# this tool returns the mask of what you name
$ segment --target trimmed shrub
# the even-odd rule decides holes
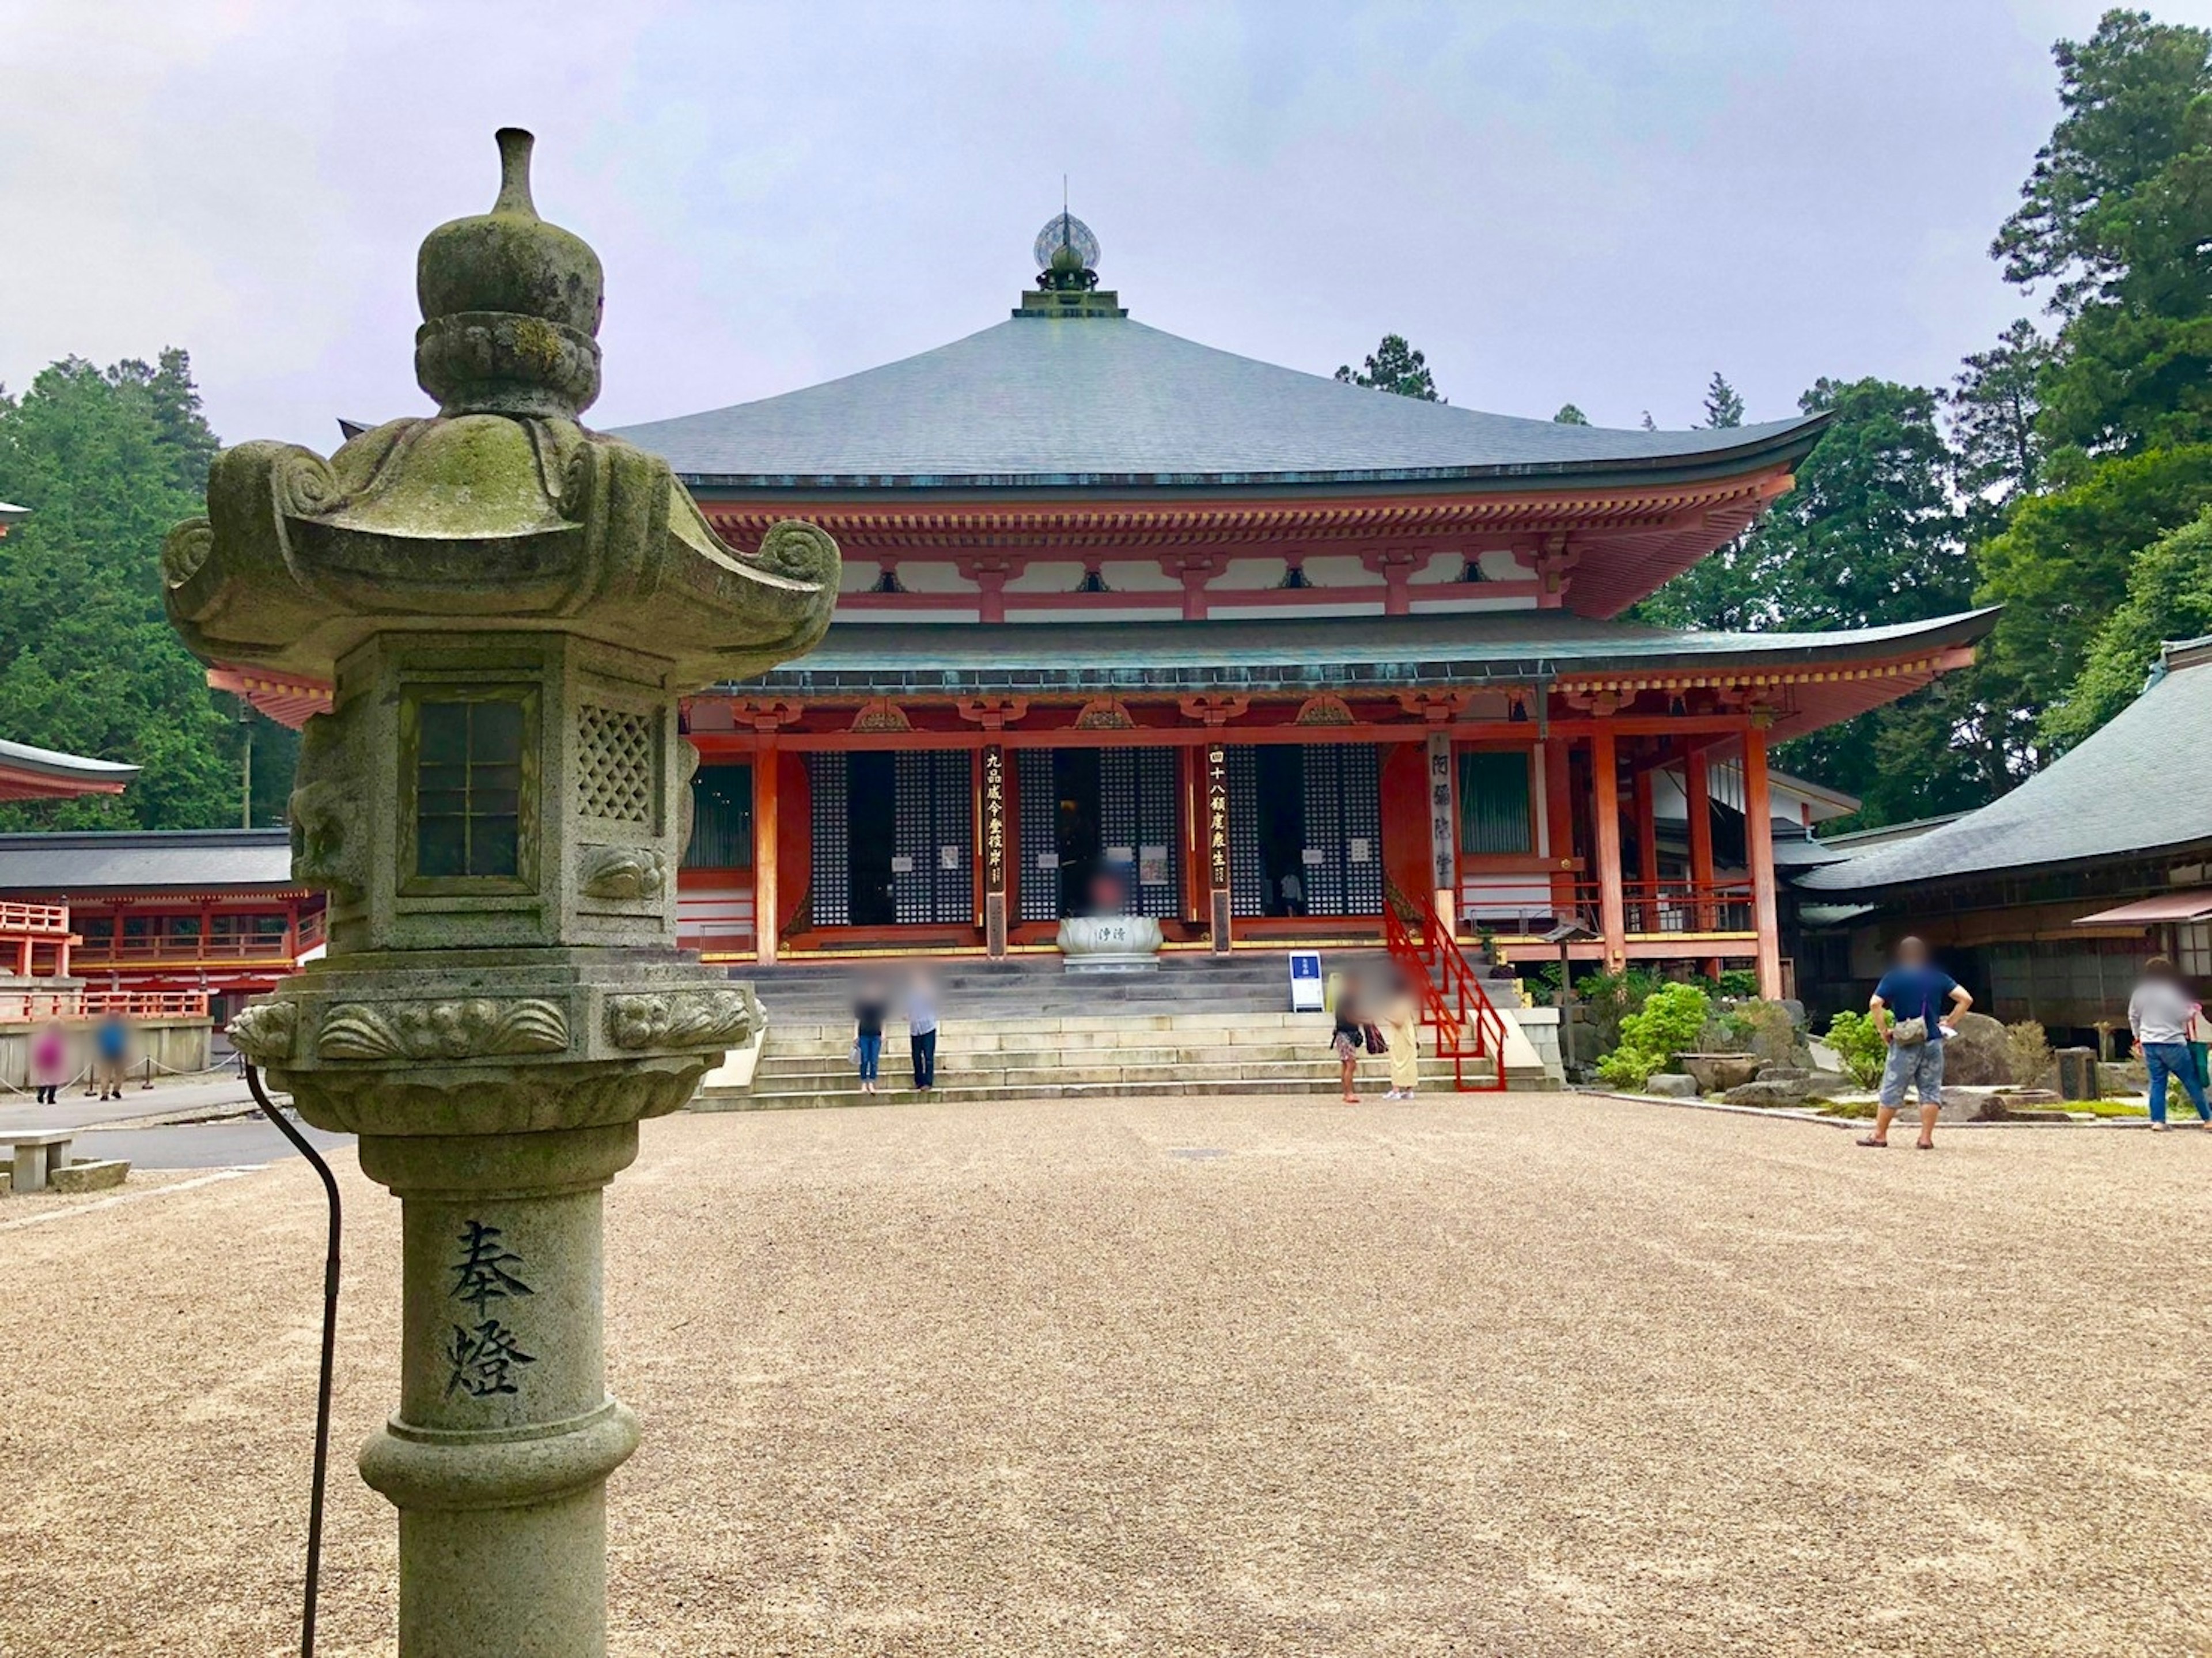
[[[1843,1011],[1834,1015],[1825,1039],[1860,1086],[1871,1088],[1878,1084],[1887,1061],[1887,1047],[1870,1015]]]
[[[1599,1062],[1600,1078],[1615,1086],[1641,1088],[1654,1072],[1672,1067],[1680,1052],[1694,1050],[1711,1008],[1705,992],[1692,983],[1667,984],[1650,992],[1639,1010],[1620,1019],[1619,1044]]]
[[[2056,1062],[2044,1027],[2037,1021],[2021,1021],[2007,1026],[2010,1078],[2015,1085],[2030,1088],[2039,1086]]]

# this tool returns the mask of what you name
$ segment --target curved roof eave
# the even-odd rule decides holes
[[[728,474],[677,472],[687,489],[713,491],[874,495],[890,491],[1127,490],[1302,489],[1450,484],[1498,492],[1531,484],[1559,489],[1691,483],[1750,473],[1778,465],[1794,468],[1817,442],[1832,416],[1824,410],[1765,432],[1759,441],[1698,456],[1632,457],[1588,461],[1272,471],[1153,472],[1087,471],[915,474]]]

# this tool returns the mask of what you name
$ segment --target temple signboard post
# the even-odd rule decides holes
[[[635,1156],[639,1120],[675,1110],[758,1017],[749,990],[676,950],[676,886],[697,756],[678,731],[679,695],[767,670],[811,648],[830,621],[840,559],[830,536],[803,522],[777,524],[751,556],[723,544],[663,460],[577,423],[599,388],[600,263],[581,240],[538,218],[528,188],[529,134],[503,130],[495,208],[432,231],[418,260],[417,378],[440,411],[362,433],[327,459],[291,444],[248,442],[217,458],[205,518],[179,526],[164,546],[166,597],[173,623],[200,657],[334,684],[333,705],[306,725],[291,811],[295,878],[329,892],[330,951],[235,1022],[234,1042],[315,1126],[359,1135],[362,1169],[404,1200],[404,1323],[398,1408],[360,1454],[362,1475],[400,1510],[400,1651],[409,1658],[580,1658],[605,1649],[604,1481],[637,1444],[636,1420],[604,1387],[601,1191]]]

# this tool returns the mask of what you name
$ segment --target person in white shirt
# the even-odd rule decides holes
[[[2179,1081],[2204,1125],[2212,1129],[2212,1109],[2189,1050],[2187,1031],[2200,1007],[2182,982],[2170,959],[2161,956],[2150,958],[2128,1005],[2129,1023],[2149,1077],[2149,1114],[2153,1130],[2165,1131],[2168,1078]]]

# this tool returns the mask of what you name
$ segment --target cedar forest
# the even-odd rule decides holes
[[[2087,40],[2057,45],[2062,114],[1990,249],[2004,276],[2039,310],[1965,358],[1948,386],[1910,386],[1875,377],[1817,380],[1798,405],[1833,417],[1789,493],[1754,529],[1644,602],[1638,618],[1677,628],[1814,630],[1902,623],[1989,604],[2005,607],[1978,665],[1905,700],[1787,745],[1778,763],[1864,799],[1853,828],[1960,811],[1987,802],[2094,730],[2138,693],[2160,641],[2212,634],[2212,33],[2114,9]],[[282,822],[297,738],[215,693],[164,622],[159,595],[160,544],[169,525],[198,513],[216,439],[203,416],[185,352],[167,349],[155,364],[57,362],[18,398],[0,394],[0,497],[33,511],[0,544],[0,733],[29,744],[139,764],[143,774],[122,796],[0,807],[0,828],[185,828],[239,823],[246,745],[252,744],[252,821]],[[1423,355],[1394,335],[1346,380],[1411,397],[1439,397]],[[1742,398],[1716,373],[1705,400],[1708,426],[1742,424]]]

